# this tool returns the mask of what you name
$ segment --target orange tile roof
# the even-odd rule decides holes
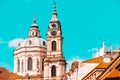
[[[23,78],[17,75],[18,74],[11,73],[4,68],[2,67],[0,67],[0,80],[14,80],[18,79],[21,80]]]
[[[7,80],[10,74],[5,68],[1,67],[0,68],[0,80]]]
[[[28,77],[23,77],[18,75],[14,73],[11,73],[4,68],[0,67],[0,80],[22,80],[27,78]],[[42,75],[38,74],[40,75],[30,76],[30,79],[42,78],[44,76]]]
[[[22,80],[23,78],[23,77],[16,75],[18,74],[12,73],[11,73],[7,80],[16,80],[17,79]]]
[[[102,62],[104,63],[100,63],[96,68],[107,68],[110,63],[106,63]]]
[[[95,68],[107,68],[108,66],[111,62],[110,63],[106,63],[104,62],[102,57],[99,57],[95,58],[88,60],[82,62],[89,63],[101,63]]]
[[[120,77],[120,71],[116,70],[118,69],[113,69],[112,71],[108,72],[108,74],[107,78],[118,77]]]
[[[115,77],[120,77],[119,72],[120,72],[119,70],[115,69],[117,65],[118,66],[120,63],[120,56],[119,54],[116,58],[112,59],[112,60],[109,65],[103,73],[96,78],[102,80],[106,78],[110,79],[108,78],[110,77],[111,78]],[[118,75],[119,75],[119,76],[118,76]]]
[[[98,58],[93,58],[82,62],[89,63],[102,63],[103,62],[103,58],[101,57],[96,57]]]

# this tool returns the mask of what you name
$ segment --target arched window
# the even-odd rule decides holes
[[[17,70],[19,73],[20,69],[20,60],[18,58],[17,65]]]
[[[52,41],[52,51],[56,51],[56,41]]]
[[[28,59],[28,70],[32,70],[32,58],[30,56]]]
[[[42,71],[44,71],[44,57],[42,60]]]
[[[39,60],[37,58],[37,69],[39,69]]]
[[[51,75],[52,77],[56,76],[56,66],[54,64],[51,69]]]
[[[32,32],[32,36],[34,36],[34,32]]]
[[[22,61],[22,72],[23,70],[23,59]]]
[[[37,32],[35,32],[35,36],[37,36]]]

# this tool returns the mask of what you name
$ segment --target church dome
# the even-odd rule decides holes
[[[45,40],[41,38],[39,28],[38,30],[38,25],[36,23],[36,18],[34,18],[33,23],[30,28],[29,33],[28,39],[27,37],[22,43],[19,43],[17,48],[26,47],[42,47],[46,48],[47,46],[46,41]]]
[[[36,46],[37,47],[45,47],[46,49],[47,46],[46,41],[44,39],[37,37],[29,37],[31,38],[26,38],[23,42],[18,44],[18,48],[23,47],[32,47]]]

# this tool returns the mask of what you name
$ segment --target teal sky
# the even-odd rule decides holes
[[[92,53],[90,50],[94,48],[99,48],[102,46],[101,42],[105,41],[108,48],[111,45],[115,48],[120,46],[120,0],[56,0],[56,2],[58,17],[62,25],[63,37],[64,35],[63,49],[64,55],[67,60],[71,60],[74,58],[76,58],[84,60],[89,59],[92,57]],[[22,38],[24,39],[28,36],[28,32],[32,23],[34,17],[38,18],[37,19],[37,24],[39,25],[40,33],[42,37],[42,38],[46,39],[46,35],[48,27],[49,22],[52,16],[54,0],[0,0],[0,66],[6,67],[9,71],[13,71],[13,52],[14,48],[10,46],[9,45],[11,41],[18,38]]]

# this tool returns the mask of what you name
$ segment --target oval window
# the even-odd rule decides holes
[[[43,42],[43,46],[47,45],[46,44],[44,40]]]
[[[29,45],[33,44],[32,43],[31,39],[29,42]]]

